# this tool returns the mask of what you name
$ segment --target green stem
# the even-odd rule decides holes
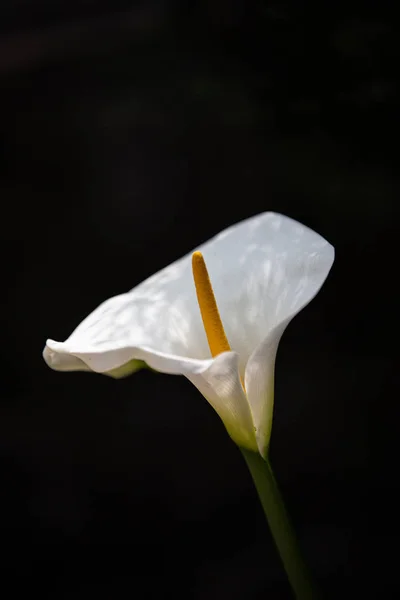
[[[297,540],[276,481],[268,459],[264,461],[260,454],[241,448],[242,452],[251,474],[277,548],[284,566],[290,584],[297,600],[316,600],[319,596],[314,588],[306,566],[301,555]]]

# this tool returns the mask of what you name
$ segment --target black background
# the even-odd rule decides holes
[[[393,16],[385,3],[351,2],[314,3],[229,0],[125,2],[121,1],[2,0],[0,12],[1,157],[0,168],[2,285],[1,404],[0,408],[2,585],[12,584],[4,598],[23,598],[27,592],[54,599],[120,598],[256,599],[292,597],[244,462],[211,407],[185,379],[143,371],[120,382],[90,374],[63,374],[50,371],[40,357],[46,337],[63,341],[77,324],[104,299],[128,289],[232,223],[267,209],[285,213],[317,230],[336,247],[336,263],[320,295],[289,325],[278,354],[271,459],[308,561],[327,598],[398,597],[396,565],[398,486],[395,374],[397,239],[396,200],[399,188],[396,148],[399,134],[397,97],[399,46]]]

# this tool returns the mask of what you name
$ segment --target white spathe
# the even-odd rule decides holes
[[[224,328],[232,350],[211,358],[197,300],[191,265],[192,252],[151,277],[127,293],[112,298],[103,303],[80,324],[65,342],[47,341],[43,356],[49,367],[61,371],[84,370],[110,374],[116,377],[124,376],[137,370],[140,360],[159,372],[185,375],[202,393],[220,416],[233,440],[239,445],[257,451],[265,458],[269,443],[272,421],[275,358],[280,338],[291,319],[312,300],[325,280],[334,261],[334,248],[316,232],[285,216],[267,212],[248,219],[230,227],[194,250],[200,250],[206,262]]]

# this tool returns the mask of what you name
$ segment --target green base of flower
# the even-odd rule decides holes
[[[259,454],[240,448],[252,476],[256,488],[273,537],[295,597],[299,600],[317,600],[320,596],[312,582],[310,575],[301,555],[300,549],[280,492],[268,459],[264,460]]]
[[[147,369],[153,372],[158,373],[158,371],[156,371],[147,365],[146,362],[140,360],[132,359],[132,360],[114,369],[105,372],[104,374],[112,377],[116,379],[121,379],[127,377],[136,372],[143,369]]]

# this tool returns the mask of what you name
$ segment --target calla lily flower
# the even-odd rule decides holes
[[[334,260],[334,248],[318,234],[305,226],[283,215],[267,212],[248,219],[230,227],[196,249],[192,259],[191,253],[157,273],[127,293],[112,298],[103,303],[80,324],[64,343],[48,339],[42,356],[51,368],[61,371],[91,371],[119,378],[134,372],[144,365],[163,373],[183,375],[194,384],[219,415],[232,439],[241,447],[267,456],[273,416],[275,359],[280,339],[291,319],[313,299],[326,279]],[[213,327],[218,338],[218,327],[227,344],[210,352]],[[216,305],[203,311],[201,300],[202,288],[206,298],[215,299]],[[215,292],[203,290],[208,275]],[[199,270],[202,256],[208,269],[202,276]]]

